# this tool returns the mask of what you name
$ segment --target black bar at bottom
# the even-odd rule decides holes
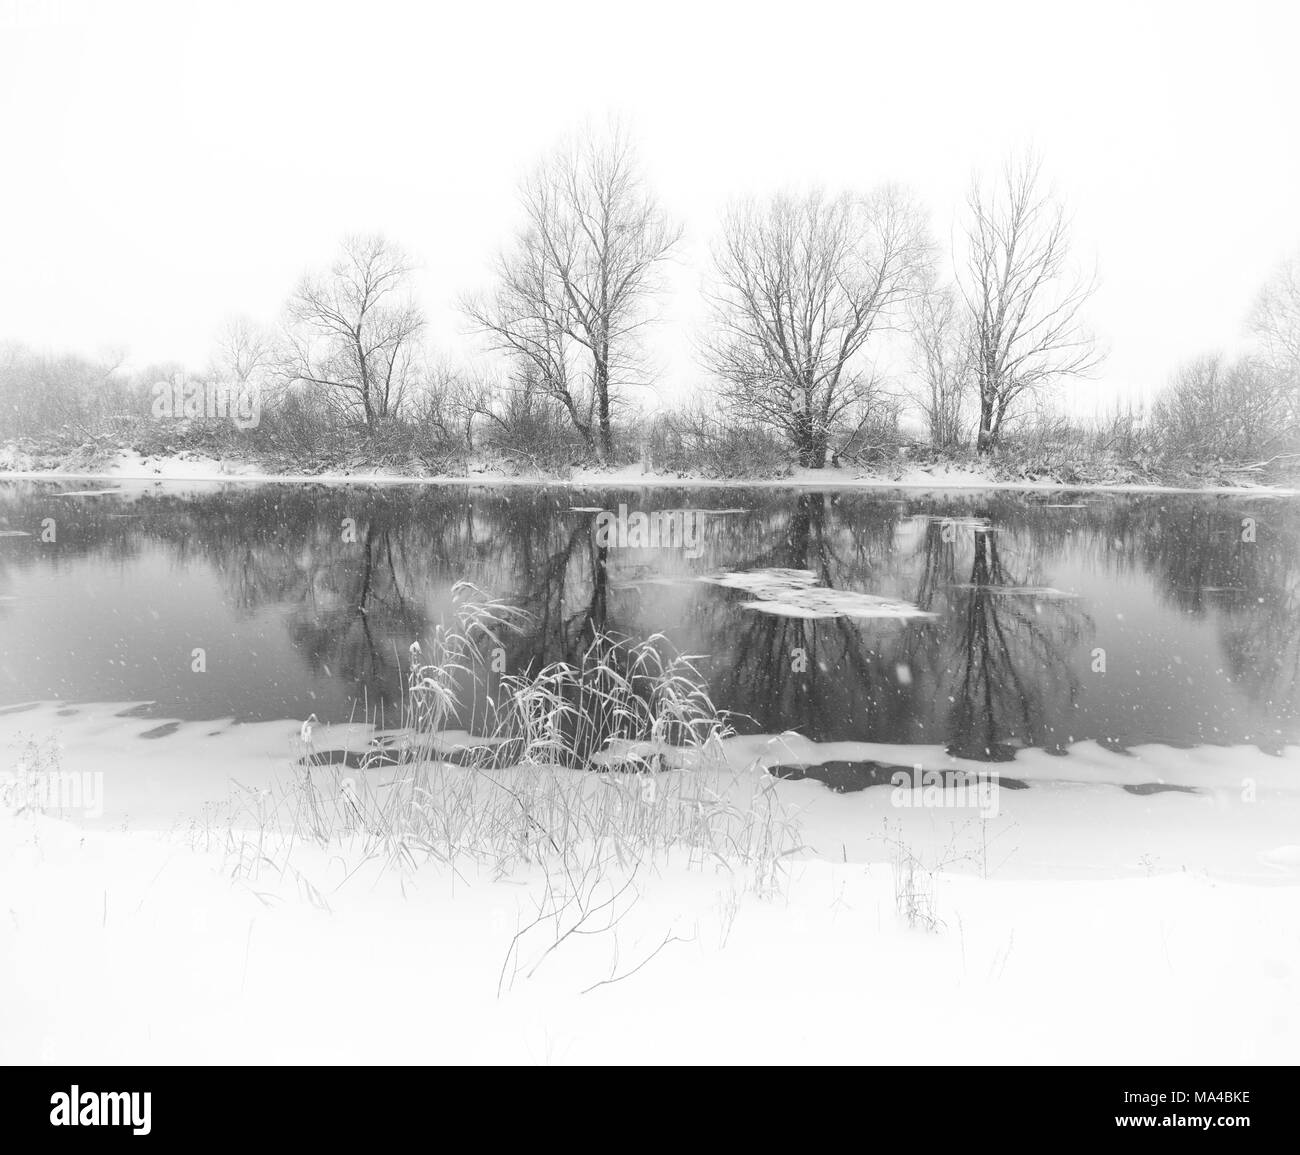
[[[784,1130],[807,1145],[847,1130],[860,1133],[863,1147],[914,1125],[930,1147],[937,1138],[1109,1139],[1118,1135],[1207,1137],[1237,1146],[1291,1131],[1296,1120],[1296,1069],[1241,1067],[937,1067],[685,1068],[523,1070],[506,1073],[480,1068],[346,1067],[63,1067],[7,1068],[0,1077],[0,1138],[11,1152],[25,1150],[10,1140],[155,1143],[289,1140],[340,1144],[414,1133],[432,1148],[470,1143],[487,1149],[517,1142],[617,1143],[620,1133],[697,1145],[705,1131],[730,1142],[757,1131],[766,1147]]]

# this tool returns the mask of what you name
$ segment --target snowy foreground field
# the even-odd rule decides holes
[[[1122,756],[1085,742],[1061,758],[1028,751],[1004,768],[1027,787],[998,791],[996,814],[938,806],[897,807],[889,785],[838,795],[817,782],[774,780],[763,766],[847,759],[988,770],[947,757],[939,747],[816,746],[799,738],[728,738],[723,768],[680,766],[652,775],[585,775],[578,790],[613,791],[630,807],[652,795],[754,799],[803,850],[770,860],[672,850],[637,861],[592,845],[561,863],[500,859],[411,862],[373,851],[359,833],[319,847],[255,816],[258,802],[293,796],[299,724],[183,723],[146,742],[161,720],[122,716],[124,707],[38,707],[0,714],[0,750],[44,749],[62,775],[85,775],[90,805],[74,818],[5,807],[0,822],[0,1059],[8,1063],[329,1062],[1286,1063],[1300,1061],[1300,747],[1272,757],[1252,748],[1179,750],[1150,746]],[[394,771],[316,768],[322,799],[382,794]],[[319,731],[316,748],[364,749],[371,734],[358,727]],[[452,792],[473,772],[446,766],[443,788]]]

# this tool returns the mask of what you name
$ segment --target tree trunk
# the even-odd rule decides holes
[[[809,416],[808,410],[804,409],[796,413],[792,431],[792,435],[799,465],[804,468],[822,469],[825,465],[828,443],[828,434],[824,426]]]
[[[977,452],[984,455],[995,447],[998,430],[994,415],[994,400],[990,397],[981,399],[980,408],[980,421],[977,439]]]
[[[609,391],[609,376],[607,352],[601,352],[596,355],[594,367],[594,382],[596,391],[599,429],[599,454],[603,463],[608,464],[613,461],[613,445]]]
[[[825,468],[828,445],[828,438],[825,430],[820,430],[813,433],[810,443],[809,467],[815,469]]]
[[[825,432],[805,432],[800,436],[797,448],[799,465],[804,468],[821,469],[825,467],[828,444],[828,440]]]

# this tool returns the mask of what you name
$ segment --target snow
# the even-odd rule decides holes
[[[936,881],[934,934],[907,927],[896,913],[890,868],[816,861],[796,865],[779,900],[756,896],[726,871],[660,867],[612,929],[561,945],[534,973],[497,992],[502,966],[541,874],[451,879],[427,870],[406,886],[369,868],[342,884],[342,869],[321,861],[303,867],[304,877],[229,883],[219,853],[156,836],[77,832],[65,823],[0,820],[6,940],[0,977],[6,1029],[0,1037],[0,1060],[12,1063],[327,1062],[652,1063],[1293,1062],[1300,1002],[1294,893],[1285,888],[1237,886],[1182,874],[1122,881],[1044,885],[941,876]],[[308,879],[328,908],[302,897]]]
[[[1260,868],[1258,854],[1300,841],[1300,747],[1292,746],[1276,757],[1252,746],[1179,748],[1149,743],[1119,753],[1090,740],[1072,744],[1065,755],[1022,749],[1014,761],[991,767],[1031,785],[1030,791],[1002,791],[1002,812],[1021,824],[1009,870],[1040,879],[1059,859],[1063,870],[1122,877],[1138,855],[1149,851],[1179,868],[1210,870],[1238,880],[1266,880],[1275,872]],[[233,782],[246,790],[277,789],[293,778],[292,761],[302,755],[301,720],[260,722],[192,721],[140,715],[140,703],[71,704],[46,701],[0,712],[0,768],[30,743],[57,742],[58,769],[71,773],[97,772],[103,774],[103,816],[81,824],[100,829],[169,831],[186,828],[228,803]],[[797,733],[734,736],[721,742],[718,790],[733,789],[772,765],[871,760],[895,766],[989,772],[990,764],[949,755],[942,745],[813,741]],[[917,815],[894,811],[880,790],[836,797],[814,781],[779,781],[776,795],[799,814],[804,839],[820,856],[884,862],[879,840],[882,816],[906,821]],[[313,726],[313,749],[367,751],[379,737],[401,744],[403,733],[351,723]],[[1134,797],[1123,788],[1152,783],[1191,787],[1200,793]],[[698,759],[669,749],[668,764],[682,774],[708,771]],[[646,759],[656,751],[642,742],[611,750],[611,762],[634,754]],[[453,730],[442,735],[446,749],[485,741]],[[163,738],[141,740],[146,733],[174,726]],[[1246,784],[1255,792],[1253,802],[1242,798]],[[1152,814],[1176,821],[1174,825],[1151,821]],[[1129,838],[1145,845],[1120,849]],[[917,842],[930,838],[917,827]]]
[[[1252,747],[1179,749],[1145,745],[1123,754],[1082,742],[1060,757],[1030,749],[998,768],[1030,786],[1001,792],[999,815],[984,823],[971,811],[892,807],[888,786],[840,796],[811,781],[766,781],[809,849],[786,861],[778,886],[761,886],[743,862],[658,860],[652,868],[609,865],[600,895],[620,893],[615,919],[559,943],[548,925],[525,931],[549,881],[541,865],[400,868],[343,842],[323,850],[304,843],[260,872],[237,868],[226,841],[256,834],[218,816],[231,788],[273,790],[301,749],[301,719],[250,725],[184,721],[160,740],[139,740],[168,719],[129,715],[130,703],[38,704],[0,714],[0,766],[25,742],[55,740],[60,771],[103,774],[104,814],[96,820],[0,812],[0,1062],[440,1062],[966,1063],[971,1062],[1296,1063],[1300,1053],[1300,746],[1273,757]],[[686,757],[655,779],[710,774],[708,789],[743,792],[776,764],[854,759],[989,772],[990,766],[948,756],[940,746],[813,742],[794,734],[728,738],[712,768]],[[378,735],[366,726],[314,726],[313,747],[366,749]],[[921,864],[911,876],[923,914],[910,925],[897,900],[900,843]],[[1128,794],[1123,786],[1157,781],[1196,788],[1197,793]],[[585,775],[594,790],[616,775]]]
[[[122,488],[102,488],[104,489],[73,491],[65,491],[61,492],[56,496],[65,497],[95,497],[105,495],[110,495],[123,492]]]
[[[1261,862],[1278,869],[1284,873],[1300,876],[1300,845],[1287,845],[1270,849],[1261,853],[1260,858]]]
[[[954,583],[951,588],[964,589],[977,589],[993,595],[1008,596],[1024,596],[1045,599],[1074,598],[1076,594],[1051,587],[1023,586],[995,586],[986,584],[978,585],[970,583]]]
[[[938,514],[915,514],[908,520],[925,523],[935,522],[958,528],[965,528],[977,532],[993,532],[996,528],[987,519],[975,518],[951,517]]]
[[[99,472],[3,470],[0,479],[53,480],[327,483],[332,484],[544,485],[583,488],[734,488],[982,490],[1001,489],[1050,492],[1211,493],[1264,496],[1298,496],[1300,488],[1261,485],[1186,487],[1140,484],[1068,484],[1050,481],[997,480],[981,469],[955,465],[915,466],[876,475],[849,468],[799,469],[780,479],[720,479],[647,473],[639,463],[610,469],[579,468],[563,479],[538,475],[515,475],[493,468],[475,468],[462,477],[412,477],[381,468],[316,474],[270,474],[246,462],[206,458],[195,455],[144,458],[134,451],[120,451],[111,464]]]
[[[858,619],[902,620],[916,618],[929,618],[934,616],[909,604],[853,591],[820,588],[813,590],[798,591],[792,600],[779,599],[749,601],[741,603],[743,608],[776,616],[824,619],[847,617]]]
[[[742,590],[755,595],[757,600],[742,602],[742,608],[779,616],[810,619],[826,619],[838,617],[898,620],[934,617],[909,603],[862,592],[823,587],[811,571],[779,568],[766,568],[750,571],[701,576],[698,581]]]

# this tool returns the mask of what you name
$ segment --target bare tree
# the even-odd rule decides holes
[[[1095,279],[1077,277],[1069,265],[1069,230],[1064,208],[1041,189],[1041,163],[1029,156],[1006,164],[1000,183],[992,192],[975,181],[968,199],[968,250],[962,292],[972,331],[979,404],[978,448],[983,453],[996,445],[1006,420],[1024,394],[1037,392],[1064,378],[1089,373],[1102,359],[1096,343],[1081,324],[1081,312],[1095,289]]]
[[[607,461],[613,454],[612,416],[635,365],[639,330],[648,322],[646,302],[659,287],[658,270],[680,238],[680,228],[671,223],[644,185],[627,132],[617,125],[603,138],[587,133],[550,156],[522,186],[527,225],[513,250],[500,256],[497,266],[499,286],[493,298],[468,300],[464,306],[471,319],[501,349],[527,362],[527,378],[562,405],[584,440]]]
[[[325,277],[306,277],[289,303],[285,374],[288,380],[309,385],[334,409],[350,416],[360,415],[368,428],[397,413],[418,372],[417,341],[426,321],[409,295],[409,280],[414,266],[404,252],[380,236],[349,237],[343,244],[342,253]]]
[[[781,432],[796,450],[801,466],[823,468],[833,428],[852,413],[871,412],[874,376],[863,354],[873,333],[892,324],[893,313],[914,295],[929,249],[922,215],[898,189],[887,186],[867,196],[810,194],[801,198],[781,195],[761,206],[748,201],[731,208],[715,253],[716,281],[710,295],[714,324],[704,352],[705,362],[720,380],[724,405],[747,420],[760,420]]]
[[[544,395],[560,405],[589,450],[598,451],[594,417],[596,397],[592,374],[583,375],[577,345],[569,333],[568,308],[559,272],[535,229],[521,235],[514,250],[497,258],[498,285],[492,298],[467,298],[462,308],[481,331],[489,335],[495,348],[508,354],[516,365],[502,389],[527,396],[512,398],[507,407],[513,410],[521,400],[528,407],[535,392]],[[497,414],[494,398],[482,397],[479,411],[485,416]]]
[[[472,449],[471,430],[463,411],[463,402],[471,387],[469,376],[442,357],[427,357],[422,360],[407,402],[406,414],[426,435],[446,445],[462,445]]]
[[[243,315],[230,318],[218,334],[212,356],[211,373],[218,382],[244,389],[250,388],[263,389],[276,366],[278,350],[275,335]]]
[[[1275,378],[1281,403],[1292,426],[1300,429],[1300,255],[1282,263],[1260,293],[1251,315],[1250,326],[1259,344],[1261,356]]]
[[[926,419],[931,445],[948,449],[961,443],[965,429],[965,408],[972,386],[974,356],[970,332],[959,297],[951,287],[939,285],[931,277],[909,307],[913,342],[913,367],[920,386],[913,392],[913,400]]]

